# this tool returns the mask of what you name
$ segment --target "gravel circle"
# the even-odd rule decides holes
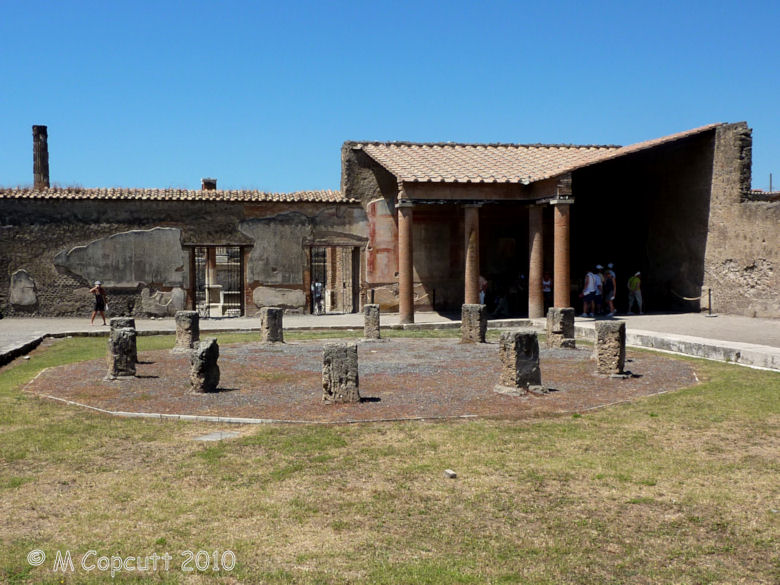
[[[217,416],[314,422],[348,422],[396,419],[471,416],[519,419],[575,412],[690,386],[697,383],[692,364],[656,353],[628,350],[626,367],[635,377],[614,379],[596,375],[591,349],[540,350],[541,382],[552,390],[546,395],[507,396],[492,391],[499,379],[500,365],[497,343],[462,344],[456,339],[395,339],[358,343],[361,404],[333,405],[322,403],[322,345],[337,340],[317,340],[277,344],[248,343],[220,347],[220,392],[209,394],[189,394],[189,356],[164,350],[140,353],[136,378],[113,381],[103,381],[107,369],[104,359],[49,368],[29,384],[25,390],[39,395],[59,398],[111,411]]]

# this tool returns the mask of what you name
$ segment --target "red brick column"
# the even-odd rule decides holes
[[[542,286],[543,272],[543,208],[539,205],[532,205],[528,208],[529,218],[529,262],[528,285],[528,296],[529,318],[539,318],[544,316],[544,298]]]
[[[466,205],[464,210],[465,212],[464,230],[465,234],[465,283],[464,304],[479,304],[479,277],[480,273],[479,260],[479,205]]]
[[[411,203],[405,202],[399,202],[397,206],[398,210],[398,249],[399,297],[399,315],[400,323],[414,323],[413,269],[413,241],[412,234],[413,216]]]
[[[575,201],[572,199],[554,199],[551,203],[554,209],[554,280],[553,287],[554,307],[559,308],[565,308],[571,306],[570,291],[570,205]]]

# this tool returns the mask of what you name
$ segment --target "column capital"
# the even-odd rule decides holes
[[[396,208],[412,208],[414,205],[412,201],[408,200],[398,200],[396,204],[395,205]]]
[[[575,201],[573,197],[558,197],[549,200],[549,205],[571,205]]]

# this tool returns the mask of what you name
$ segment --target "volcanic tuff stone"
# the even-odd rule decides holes
[[[114,317],[109,320],[111,330],[129,328],[133,330],[134,334],[132,337],[132,345],[130,349],[132,356],[133,363],[138,363],[137,350],[137,334],[135,328],[135,320],[131,317]]]
[[[190,374],[191,392],[196,393],[201,393],[216,392],[220,378],[220,371],[218,365],[219,351],[219,347],[216,339],[212,338],[199,342],[191,355],[191,369]]]
[[[283,342],[283,309],[276,307],[264,307],[260,309],[261,315],[261,338],[263,342]]]
[[[358,357],[357,345],[353,343],[329,343],[324,345],[323,354],[322,384],[323,388],[323,401],[329,403],[358,403],[361,399],[359,392]]]
[[[605,375],[620,374],[624,374],[626,333],[625,322],[606,322],[596,322],[596,340],[595,353],[597,364],[597,373]]]
[[[380,306],[377,304],[366,304],[364,307],[364,337],[367,339],[380,339]]]
[[[177,311],[175,315],[176,331],[176,340],[173,352],[182,352],[189,351],[199,343],[199,314],[195,311]]]
[[[136,326],[135,319],[131,317],[112,317],[109,322],[112,329],[129,328],[135,329]]]
[[[573,308],[549,308],[547,314],[546,337],[546,346],[549,348],[575,348],[575,312]]]
[[[36,305],[38,301],[36,291],[35,282],[29,273],[24,269],[20,269],[11,274],[11,281],[9,293],[9,300],[10,304],[22,307],[28,307]]]
[[[541,372],[539,366],[539,350],[537,334],[533,331],[527,330],[503,332],[500,337],[499,352],[502,365],[499,384],[495,388],[495,392],[518,395],[524,394],[530,389],[540,389],[541,381]]]
[[[135,366],[137,361],[136,342],[136,332],[134,328],[111,328],[107,344],[107,359],[108,371],[105,379],[112,380],[122,377],[130,377],[135,376],[136,372]]]
[[[484,343],[487,327],[487,310],[485,305],[475,304],[462,304],[461,343]]]

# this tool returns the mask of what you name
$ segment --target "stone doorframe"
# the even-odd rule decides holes
[[[325,278],[323,294],[324,311],[356,313],[360,311],[366,302],[366,253],[367,239],[355,236],[351,237],[342,235],[332,237],[311,239],[304,242],[306,264],[303,268],[303,280],[307,311],[311,312],[313,305],[312,293],[313,277],[313,257],[315,249],[325,249]]]
[[[197,310],[202,318],[244,316],[246,309],[245,295],[247,290],[246,273],[246,257],[248,246],[244,244],[193,244],[185,246],[189,249],[190,268],[188,293],[190,310]]]

